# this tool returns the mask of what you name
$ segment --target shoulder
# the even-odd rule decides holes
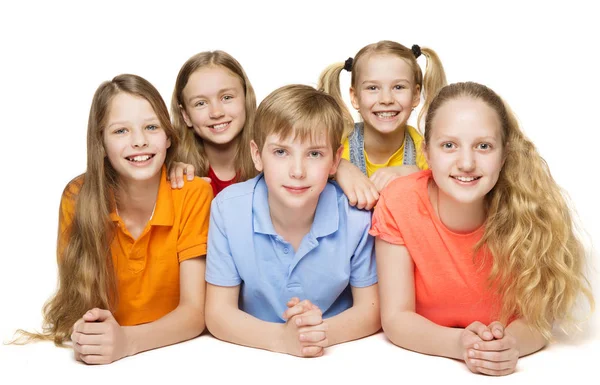
[[[367,210],[357,208],[350,205],[347,197],[337,182],[333,181],[329,181],[324,191],[335,195],[339,214],[344,213],[344,215],[347,219],[349,227],[354,225],[358,226],[371,221],[371,212]]]
[[[74,201],[78,195],[82,187],[84,182],[84,178],[85,174],[81,174],[70,181],[65,187],[62,194],[62,200]]]
[[[396,179],[389,183],[383,190],[380,195],[380,199],[383,198],[388,206],[395,203],[399,203],[403,205],[407,205],[415,204],[422,196],[427,195],[427,186],[428,182],[431,177],[431,170],[423,170]]]
[[[252,196],[254,192],[256,184],[262,178],[262,174],[243,182],[235,183],[227,187],[220,192],[217,196],[215,200],[222,202],[239,199],[245,197]]]
[[[406,128],[406,130],[415,143],[415,144],[419,143],[423,141],[423,136],[420,131],[419,131],[415,128],[413,126],[407,125]]]

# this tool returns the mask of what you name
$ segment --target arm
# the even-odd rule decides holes
[[[172,189],[179,189],[183,188],[185,180],[183,176],[186,175],[187,181],[192,181],[195,176],[195,169],[193,165],[181,162],[173,161],[169,171],[168,178],[171,182]],[[207,182],[211,184],[211,179],[207,177],[200,177]]]
[[[403,165],[397,166],[383,167],[375,171],[369,178],[379,192],[381,192],[390,182],[399,177],[409,175],[420,170],[417,166],[413,165]]]
[[[144,351],[180,342],[195,337],[205,329],[204,316],[205,282],[204,280],[205,258],[191,258],[180,263],[180,301],[178,306],[172,311],[154,322],[133,326],[120,326],[109,311],[95,308],[87,312],[74,326],[74,330],[71,338],[74,343],[76,357],[89,364],[105,364]]]
[[[379,309],[379,302],[377,290],[379,285],[375,284],[370,286],[361,288],[351,287],[353,300],[353,306],[341,313],[326,320],[328,324],[328,330],[327,337],[329,341],[329,346],[365,337],[375,333],[381,328]]]
[[[361,172],[359,168],[355,166],[346,159],[341,159],[339,166],[335,175],[338,183],[346,195],[351,206],[355,206],[360,209],[364,209],[369,210],[373,208],[379,197],[379,194],[373,182],[369,180],[369,178]]]
[[[207,327],[214,336],[222,340],[241,345],[300,356],[318,356],[323,354],[323,348],[327,343],[326,334],[327,324],[323,323],[318,309],[301,314],[302,320],[297,316],[293,316],[284,324],[262,321],[238,309],[238,301],[240,286],[226,287],[208,284],[207,295],[206,317]],[[312,338],[310,342],[301,342],[301,334],[317,335],[317,338]],[[303,319],[306,317],[314,318],[317,320]],[[314,326],[303,326],[308,324],[318,324]],[[297,325],[298,321],[305,325]],[[316,341],[319,337],[323,338]]]

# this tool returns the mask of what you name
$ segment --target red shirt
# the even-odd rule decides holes
[[[211,185],[213,189],[213,193],[215,197],[220,191],[236,182],[237,182],[238,175],[231,179],[226,181],[220,180],[215,173],[213,169],[209,165],[208,175],[207,175],[211,180]]]
[[[474,256],[473,249],[484,233],[484,225],[469,234],[454,233],[441,222],[430,202],[427,188],[428,182],[432,177],[431,171],[422,171],[395,180],[387,186],[381,194],[373,215],[371,234],[389,243],[406,246],[414,263],[415,301],[417,313],[442,326],[455,327],[465,327],[475,321],[479,321],[487,325],[495,319],[500,299],[495,296],[488,287],[488,278],[491,266],[491,255],[487,260],[484,266],[480,266],[483,248]]]

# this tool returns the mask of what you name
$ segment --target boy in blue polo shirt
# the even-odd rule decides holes
[[[373,334],[380,329],[379,308],[373,238],[368,234],[371,224],[371,213],[349,206],[347,198],[336,184],[327,180],[335,173],[342,153],[343,116],[340,107],[332,97],[309,86],[291,85],[276,90],[263,100],[256,113],[254,140],[250,143],[255,166],[261,174],[250,180],[227,187],[212,202],[208,245],[206,279],[208,283],[206,299],[206,324],[211,333],[217,338],[238,344],[306,357],[321,356],[325,347]]]

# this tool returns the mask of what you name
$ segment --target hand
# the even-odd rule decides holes
[[[190,181],[194,179],[195,174],[195,170],[194,166],[189,164],[178,162],[173,162],[169,171],[168,179],[171,181],[171,187],[174,189],[178,189],[182,188],[184,184],[184,180],[183,175],[187,175],[187,180]],[[208,178],[210,184],[210,179]]]
[[[369,178],[376,188],[379,193],[392,181],[402,176],[408,175],[421,170],[416,165],[401,165],[403,166],[384,167],[379,169],[372,174]]]
[[[476,343],[473,348],[469,350],[469,365],[474,366],[479,373],[496,376],[507,375],[515,371],[519,356],[519,352],[516,338],[510,334],[506,332],[504,325],[497,321],[493,321],[488,327],[494,335],[494,340]]]
[[[285,325],[283,334],[284,352],[301,357],[318,357],[324,355],[324,348],[328,346],[327,333],[328,324],[323,322],[321,310],[318,307],[307,300],[301,301],[296,297],[287,302],[288,309],[284,312],[283,318],[287,320]]]
[[[71,336],[75,358],[88,364],[107,364],[127,356],[127,350],[128,342],[124,330],[117,322],[110,311],[94,308],[86,313],[74,324]]]
[[[478,346],[485,341],[492,341],[495,337],[487,326],[480,322],[477,321],[472,323],[463,330],[460,340],[460,346],[461,356],[470,370],[475,373],[481,373],[477,370],[477,366],[472,364],[470,359],[470,355],[476,345]]]
[[[342,159],[338,168],[336,175],[336,179],[338,183],[347,197],[351,206],[355,206],[360,209],[364,209],[369,210],[373,208],[379,198],[379,194],[376,187],[370,179],[365,175],[355,166],[345,159]]]

